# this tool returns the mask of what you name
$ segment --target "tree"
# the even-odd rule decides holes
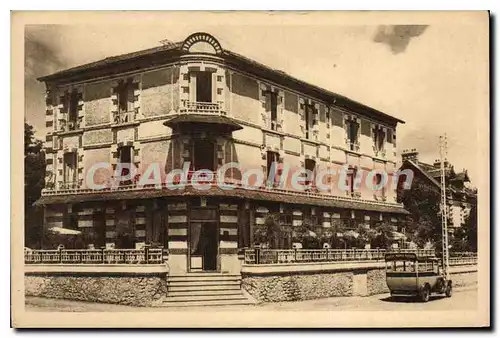
[[[400,189],[398,192],[398,198],[403,204],[410,214],[406,226],[406,232],[410,239],[422,248],[426,243],[430,242],[436,246],[439,251],[441,240],[440,191],[438,187],[425,183],[417,177],[413,182],[411,189]]]
[[[256,228],[254,235],[255,242],[262,244],[268,244],[270,248],[278,248],[279,244],[279,240],[281,233],[281,227],[279,219],[279,214],[275,213],[271,213],[266,215],[264,221],[264,225]]]
[[[304,217],[304,219],[301,226],[298,227],[296,231],[296,239],[302,243],[304,249],[317,249],[321,247],[321,241],[320,237],[317,232],[318,224],[314,223],[313,218],[311,217]]]
[[[477,205],[473,204],[463,226],[456,229],[453,239],[451,243],[453,251],[468,251],[477,252]]]
[[[24,175],[25,185],[25,245],[29,247],[39,247],[43,233],[43,208],[32,205],[40,196],[45,184],[45,155],[42,149],[42,141],[35,139],[34,134],[34,128],[29,124],[25,122],[24,139],[24,148],[25,154],[24,161],[25,177]]]

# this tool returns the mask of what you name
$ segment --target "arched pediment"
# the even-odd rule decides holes
[[[217,55],[222,53],[222,48],[220,44],[215,37],[211,35],[206,33],[199,32],[189,35],[184,41],[181,47],[181,50],[186,53],[204,53],[215,54]]]

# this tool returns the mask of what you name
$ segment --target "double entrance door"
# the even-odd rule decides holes
[[[189,271],[219,271],[219,225],[217,219],[217,210],[210,208],[193,208],[190,212],[189,235],[189,265],[188,267]]]

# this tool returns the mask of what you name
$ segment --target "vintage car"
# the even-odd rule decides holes
[[[386,282],[392,297],[399,296],[416,296],[420,301],[425,302],[429,300],[431,293],[445,294],[447,298],[452,296],[452,280],[447,280],[441,269],[439,259],[433,256],[419,256],[415,253],[388,253],[385,255],[386,269]]]

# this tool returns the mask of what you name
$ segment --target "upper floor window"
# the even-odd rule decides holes
[[[268,114],[270,123],[270,129],[273,130],[277,130],[278,119],[277,115],[278,97],[277,93],[269,91],[265,91],[266,109],[266,113]]]
[[[122,146],[118,148],[118,153],[119,163],[122,164],[126,164],[121,169],[121,171],[120,176],[123,177],[130,176],[130,167],[126,165],[130,165],[132,164],[133,154],[133,147],[131,146]],[[133,180],[129,179],[131,180],[122,180],[120,183],[124,185],[131,184]]]
[[[73,184],[76,182],[77,174],[77,153],[75,152],[68,152],[63,155],[63,163],[64,179],[64,183],[67,184]]]
[[[305,168],[307,173],[305,183],[306,186],[310,186],[314,184],[315,177],[315,173],[316,163],[313,159],[305,159]]]
[[[359,197],[360,195],[359,191],[357,191],[356,182],[357,168],[350,168],[347,170],[346,185],[348,188],[348,195],[355,197]]]
[[[276,182],[279,172],[279,164],[280,158],[279,153],[272,151],[267,151],[267,172],[268,180],[272,178],[274,178],[273,182]]]
[[[383,128],[377,127],[376,127],[373,132],[373,136],[375,153],[378,154],[384,150],[385,146],[386,133]]]
[[[382,174],[378,173],[376,173],[374,177],[374,181],[373,184],[378,188],[382,183]],[[374,191],[374,195],[379,196],[383,199],[385,199],[385,186],[383,186],[380,190]]]
[[[356,120],[352,120],[348,119],[350,120],[346,120],[346,127],[347,137],[348,149],[354,151],[358,151],[359,149],[359,136],[358,134],[360,125],[359,124]]]
[[[73,90],[68,96],[68,103],[69,109],[68,118],[68,122],[76,122],[78,118],[78,112],[79,96],[77,91]]]
[[[62,98],[61,96],[62,106],[62,113],[67,114],[65,123],[63,122],[61,126],[64,131],[66,125],[67,123],[67,130],[73,130],[78,129],[78,109],[79,105],[80,95],[76,89],[74,89],[70,92],[66,92]]]
[[[129,78],[129,80],[120,82],[117,88],[118,104],[118,109],[119,113],[125,113],[134,111],[134,87],[133,82]]]
[[[304,108],[305,116],[305,124],[306,122],[305,131],[305,135],[306,139],[312,139],[312,131],[314,120],[314,107],[313,105],[305,104]]]
[[[208,102],[208,103],[212,102],[212,72],[201,71],[199,72],[195,72],[196,90],[196,101],[199,102]]]

